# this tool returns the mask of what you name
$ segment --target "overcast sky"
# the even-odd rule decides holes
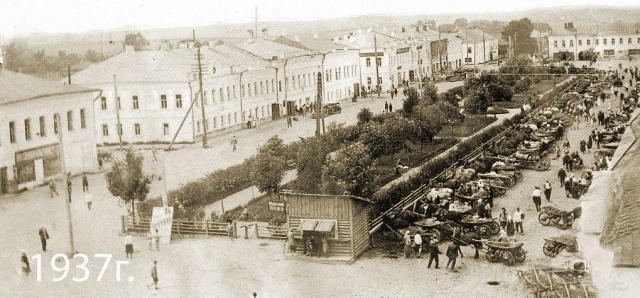
[[[127,26],[140,29],[174,27],[184,27],[224,23],[241,23],[252,21],[254,16],[254,6],[259,5],[259,21],[326,19],[366,14],[387,14],[406,15],[456,13],[508,12],[547,7],[584,5],[640,6],[640,0],[617,0],[613,1],[599,0],[541,0],[529,1],[507,0],[473,0],[467,1],[457,0],[256,0],[94,0],[1,0],[0,5],[0,36],[9,37],[18,34],[36,32],[79,32],[100,29],[113,29]]]

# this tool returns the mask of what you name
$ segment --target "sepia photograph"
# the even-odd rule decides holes
[[[318,1],[272,0],[211,1],[199,0],[2,0],[0,10],[0,297],[258,297],[262,298],[407,297],[555,297],[559,298],[638,297],[640,290],[640,80],[640,2],[628,0],[465,1],[461,0],[330,0]]]

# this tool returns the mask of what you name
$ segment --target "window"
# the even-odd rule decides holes
[[[306,85],[304,86],[308,85],[307,80],[307,74],[303,74],[303,85]]]
[[[182,99],[181,94],[177,94],[175,95],[176,103],[176,108],[182,108]]]
[[[44,116],[40,116],[39,119],[39,131],[40,137],[45,137],[46,135],[46,127],[45,118]]]
[[[595,39],[595,45],[599,45],[599,39]]]
[[[260,94],[264,94],[264,88],[262,80],[260,83]]]
[[[135,94],[132,98],[133,109],[135,110],[139,109],[139,103],[138,96],[135,96]]]
[[[9,122],[9,131],[10,143],[16,143],[15,127],[15,122],[11,121],[13,122]]]
[[[271,79],[271,87],[272,93],[275,89],[275,86],[274,81],[275,83],[274,79]]]
[[[85,109],[81,109],[80,112],[81,129],[85,129],[86,127],[86,116]]]
[[[24,122],[25,140],[31,140],[31,124],[30,119],[25,119]]]
[[[470,47],[467,48],[467,53],[472,53],[472,48]]]
[[[562,47],[566,47],[566,43],[563,39],[562,42]]]
[[[603,45],[607,45],[607,39],[605,38],[603,38]]]
[[[167,99],[166,95],[161,95],[161,107],[162,109],[166,109],[167,107]]]
[[[101,109],[103,110],[107,110],[107,102],[106,97],[101,97]]]
[[[247,84],[248,95],[249,97],[253,95],[252,94],[251,84]]]
[[[371,77],[367,77],[367,85],[371,85],[372,80]]]
[[[268,94],[270,91],[269,84],[269,80],[267,80],[264,82],[265,86],[265,92]],[[273,91],[272,89],[271,91]]]
[[[279,92],[282,92],[282,81],[278,81],[278,88]]]
[[[223,88],[219,88],[219,95],[220,101],[224,101],[225,100],[225,96]]]
[[[134,131],[135,135],[140,135],[141,133],[140,125],[139,123],[135,123],[134,126]]]
[[[231,95],[231,91],[230,87],[226,87],[226,90],[227,100],[231,100],[232,96]]]
[[[623,38],[620,38],[619,41],[620,44],[623,44]]]
[[[378,82],[377,83],[378,85],[382,85],[382,77],[378,77]]]
[[[569,43],[570,47],[573,47],[574,45],[574,44],[573,40],[570,40]]]
[[[628,38],[628,44],[631,44],[632,42],[632,38]]]
[[[370,58],[366,58],[366,67],[371,67],[371,59]]]
[[[582,40],[578,40],[578,45],[581,46],[582,46]]]
[[[72,131],[73,129],[73,113],[72,111],[68,111],[67,114],[67,121],[68,131]]]
[[[59,125],[60,127],[59,120],[60,117],[58,113],[54,114],[54,134],[58,135],[57,134],[59,133]]]
[[[556,40],[554,40],[554,47],[556,47],[557,49],[558,45],[558,41]]]
[[[102,127],[102,132],[103,136],[107,136],[109,135],[109,131],[108,126],[107,124],[103,124]]]
[[[258,91],[257,82],[255,82],[253,83],[254,87],[254,95],[258,95]]]
[[[167,123],[163,123],[163,134],[165,135],[169,135],[169,124]]]
[[[379,57],[377,59],[377,66],[380,66],[378,67],[382,66],[382,62],[381,64],[382,60],[382,59],[383,58]]]
[[[240,88],[240,95],[241,97],[245,97],[245,89],[244,85],[241,85]]]
[[[237,94],[236,85],[233,85],[233,95],[234,99],[237,99]]]
[[[591,43],[589,42],[592,40],[588,39],[586,40],[586,44],[588,47]]]
[[[611,38],[611,44],[614,45],[615,43],[615,38]]]
[[[637,40],[637,44],[638,42],[640,45],[640,38],[638,38]]]

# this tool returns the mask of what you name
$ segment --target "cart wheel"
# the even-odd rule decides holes
[[[495,235],[499,234],[500,230],[500,226],[498,222],[493,221],[490,225],[492,234]]]
[[[566,230],[570,228],[570,225],[563,219],[559,219],[557,223],[558,228],[560,228],[562,230]]]
[[[550,257],[555,257],[558,253],[559,251],[556,250],[556,246],[554,246],[551,242],[547,241],[543,246],[543,250],[544,254]]]
[[[488,261],[492,263],[496,263],[500,261],[500,258],[498,252],[492,249],[489,249],[486,254],[486,257]]]
[[[554,256],[560,253],[565,247],[565,245],[560,243],[559,243],[555,245],[554,250],[555,254]]]
[[[492,236],[493,234],[491,226],[490,226],[486,224],[482,224],[484,225],[479,225],[477,229],[478,234],[483,238],[488,238]]]
[[[430,233],[432,241],[434,239],[438,242],[442,241],[442,235],[440,231],[436,229],[431,229],[429,233]]]
[[[503,251],[502,254],[502,260],[504,265],[508,266],[512,266],[515,264],[516,260],[513,255],[510,251]]]
[[[541,212],[538,217],[539,221],[543,226],[547,226],[549,225],[551,221],[550,214],[546,212]]]
[[[522,182],[523,180],[523,176],[520,172],[516,172],[514,176],[515,176],[517,182]]]
[[[514,257],[516,262],[521,263],[525,261],[526,259],[526,253],[521,247],[519,248],[513,252]]]

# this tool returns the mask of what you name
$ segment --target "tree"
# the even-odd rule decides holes
[[[85,60],[92,63],[96,63],[101,61],[102,60],[100,54],[98,54],[95,50],[89,49],[88,49],[85,54],[84,57]]]
[[[259,191],[272,195],[278,192],[281,182],[284,176],[287,165],[285,155],[284,157],[285,148],[283,140],[276,136],[269,139],[263,146],[260,146],[254,160],[254,174],[253,181]]]
[[[530,87],[531,83],[531,79],[528,77],[524,77],[516,82],[514,86],[514,92],[518,93],[522,93],[528,91]]]
[[[322,170],[323,180],[323,187],[328,194],[341,194],[345,191],[354,196],[369,197],[373,194],[375,188],[373,184],[374,178],[372,171],[374,163],[365,145],[359,142],[345,146],[328,156],[326,163]]]
[[[147,40],[142,34],[138,32],[139,33],[130,33],[126,35],[124,41],[124,45],[128,45],[133,46],[135,51],[139,51],[144,50],[149,46],[149,42]]]
[[[419,95],[415,88],[409,88],[407,97],[403,102],[403,110],[406,115],[408,115],[412,114],[414,108],[419,102]]]
[[[462,99],[463,94],[463,90],[462,86],[457,86],[459,87],[455,87],[448,90],[444,93],[439,95],[439,101],[448,103],[453,106],[457,107],[458,105],[458,101]]]
[[[437,88],[434,84],[428,83],[423,87],[422,91],[422,95],[421,100],[426,103],[431,104],[435,103],[438,99],[438,92]]]
[[[131,208],[129,210],[131,215],[135,215],[135,201],[139,202],[145,200],[150,188],[149,186],[151,182],[148,176],[144,174],[142,165],[143,159],[142,155],[136,153],[130,149],[125,151],[125,155],[124,160],[116,159],[113,163],[111,169],[105,175],[108,189],[113,196],[122,198]]]
[[[457,29],[461,29],[466,28],[468,27],[469,23],[465,18],[459,18],[454,21],[454,25]]]
[[[440,110],[434,105],[421,105],[416,108],[415,115],[413,119],[415,129],[411,139],[415,142],[421,143],[420,144],[421,155],[423,152],[423,145],[428,142],[432,142],[435,136],[441,129],[441,124],[443,120]]]
[[[299,148],[297,154],[297,161],[296,165],[297,169],[296,189],[304,193],[320,193],[322,186],[322,168],[326,159],[326,155],[332,151],[329,143],[323,138],[316,138],[318,137],[306,139]]]
[[[371,120],[373,116],[373,114],[370,110],[369,108],[362,108],[358,114],[357,113],[358,124],[362,124],[369,123]]]
[[[360,136],[359,141],[366,147],[369,154],[372,159],[377,159],[382,156],[387,155],[391,146],[387,130],[384,128],[384,124],[380,123],[372,122],[367,125],[364,132]]]
[[[537,48],[537,43],[534,39],[530,37],[532,30],[533,32],[534,27],[530,19],[526,18],[522,18],[524,19],[510,21],[504,28],[502,32],[502,38],[508,41],[510,36],[514,42],[514,48],[516,55],[521,55],[532,54],[536,52]]]
[[[481,88],[480,90],[476,90],[466,98],[464,106],[465,111],[474,114],[484,113],[491,104],[492,103],[491,98],[486,88]]]

